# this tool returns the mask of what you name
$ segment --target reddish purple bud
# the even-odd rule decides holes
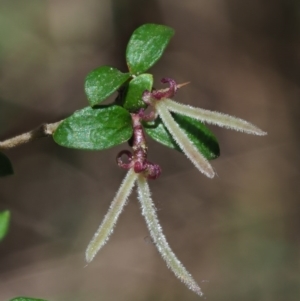
[[[143,162],[137,161],[135,161],[133,166],[134,170],[136,173],[140,173],[144,171],[146,167],[145,164],[141,163]]]
[[[154,179],[158,178],[161,173],[161,169],[159,165],[147,161],[147,150],[148,148],[146,142],[144,130],[143,126],[141,122],[143,120],[147,121],[155,119],[155,112],[150,112],[149,114],[145,114],[145,109],[141,109],[135,113],[131,113],[132,122],[133,130],[132,145],[133,153],[127,150],[124,150],[119,153],[116,160],[119,167],[126,169],[134,168],[133,169],[135,173],[143,173],[144,176],[149,179]],[[124,163],[121,157],[124,155],[128,157],[128,162]]]
[[[160,176],[161,172],[162,171],[160,166],[157,164],[149,162],[147,162],[147,167],[145,171],[145,176],[149,179],[156,179]]]
[[[142,95],[142,99],[144,102],[145,103],[148,105],[152,105],[151,104],[152,93],[150,91],[146,90],[145,90]]]
[[[128,169],[132,167],[132,154],[131,152],[127,150],[124,150],[120,152],[119,153],[116,158],[117,163],[119,167],[126,169]],[[122,160],[122,156],[124,155],[127,156],[128,160],[128,163],[124,163]]]
[[[174,96],[178,88],[176,82],[172,79],[168,78],[164,78],[160,81],[163,83],[169,83],[169,85],[170,87],[166,89],[156,90],[155,90],[151,93],[152,97],[156,99],[156,100],[160,100],[163,98],[170,98]],[[149,97],[148,95],[147,97]]]
[[[165,94],[168,94],[164,97],[168,98],[173,97],[177,91],[178,89],[178,87],[175,81],[176,80],[174,80],[170,78],[162,78],[161,81],[161,83],[169,83],[170,86],[168,92]]]

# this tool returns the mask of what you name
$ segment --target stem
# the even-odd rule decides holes
[[[131,115],[132,119],[133,133],[133,147],[132,145],[133,151],[133,166],[135,173],[139,173],[143,171],[147,168],[146,159],[147,161],[147,152],[148,148],[147,145],[144,131],[143,127],[141,123],[141,120],[143,116],[143,110],[140,111],[140,112],[136,114],[132,113]]]
[[[43,124],[38,127],[37,128],[30,131],[6,140],[0,142],[0,150],[6,150],[23,145],[24,144],[34,141],[41,138],[51,136],[55,131],[62,121],[58,121],[58,122],[46,124]]]
[[[171,249],[163,233],[156,214],[156,209],[152,200],[149,187],[147,181],[143,175],[139,175],[137,180],[138,190],[138,197],[141,203],[142,213],[145,218],[146,222],[152,238],[160,254],[167,264],[167,265],[180,280],[190,289],[196,293],[200,296],[204,295],[203,294],[200,288],[193,278],[178,259],[174,253]]]
[[[126,150],[120,152],[117,157],[117,162],[118,166],[127,169],[133,168],[135,173],[142,173],[148,179],[155,179],[159,177],[161,173],[161,169],[159,165],[151,162],[147,160],[147,153],[148,147],[146,141],[144,129],[141,123],[141,120],[149,120],[155,115],[151,114],[145,114],[143,108],[137,113],[131,113],[133,130],[133,139],[132,144],[133,154]],[[122,155],[126,155],[129,159],[129,163],[124,163],[122,160]]]

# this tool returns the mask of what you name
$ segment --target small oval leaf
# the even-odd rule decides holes
[[[146,90],[150,91],[152,90],[153,82],[153,76],[150,74],[141,74],[130,81],[128,85],[125,93],[123,107],[128,110],[132,112],[134,112],[141,108],[145,108],[146,106],[142,99],[143,92]]]
[[[133,33],[131,37],[127,46],[126,53],[126,59],[129,70],[132,74],[139,74],[144,72],[154,65],[162,55],[170,40],[174,34],[174,30],[171,28],[166,26],[154,24],[145,24],[136,29]]]
[[[0,177],[7,176],[7,175],[11,175],[13,174],[13,170],[12,165],[10,161],[4,154],[0,152]]]
[[[12,301],[45,301],[47,300],[41,299],[32,298],[26,297],[19,297],[9,300]]]
[[[130,73],[123,73],[116,69],[112,67],[107,66],[103,66],[90,72],[87,76],[85,80],[85,92],[87,96],[89,102],[91,106],[99,104],[103,101],[113,93],[127,81],[130,77]]]
[[[94,108],[88,107],[81,110],[77,111],[72,115],[64,120],[58,127],[53,136],[55,142],[62,146],[72,148],[90,150],[100,150],[109,148],[129,140],[132,135],[131,117],[128,111],[121,107],[116,105],[112,105],[108,106],[103,106]]]
[[[10,219],[10,212],[7,210],[5,211],[0,212],[0,241],[5,237],[8,231]]]
[[[174,119],[179,125],[196,147],[199,151],[206,159],[211,160],[216,158],[220,155],[220,151],[218,142],[216,138],[210,130],[202,123],[189,117],[178,114],[173,113],[172,115]],[[166,128],[159,117],[155,121],[149,122],[144,124],[146,133],[155,140],[160,143],[168,147],[181,151],[181,150]]]

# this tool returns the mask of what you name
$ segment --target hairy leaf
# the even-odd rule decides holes
[[[153,76],[150,74],[141,74],[130,81],[126,89],[124,98],[124,102],[123,104],[124,108],[132,112],[137,111],[138,109],[146,107],[146,106],[142,99],[142,95],[145,90],[151,91],[152,90],[153,82]]]
[[[4,238],[7,233],[9,227],[10,217],[10,212],[8,210],[0,212],[0,241]]]
[[[170,40],[174,34],[174,30],[171,28],[166,26],[154,24],[145,24],[136,29],[133,33],[131,37],[127,46],[126,53],[126,58],[128,67],[131,74],[139,74],[144,72],[156,63],[162,55]]]
[[[103,101],[113,93],[125,83],[130,77],[130,73],[123,73],[116,69],[112,67],[107,66],[103,66],[90,72],[87,76],[85,80],[85,92],[87,96],[89,102],[91,106],[99,104]]]
[[[127,110],[117,105],[112,105],[108,106],[103,106],[94,108],[88,107],[81,110],[77,111],[72,115],[64,120],[58,127],[53,136],[55,142],[63,146],[71,148],[90,150],[100,150],[109,148],[117,145],[129,140],[132,135],[131,117]]]
[[[220,155],[220,151],[218,142],[216,138],[210,130],[202,123],[189,117],[173,113],[172,115],[174,119],[186,134],[199,151],[206,159],[211,160],[216,158]],[[181,150],[172,137],[162,122],[160,118],[158,118],[152,122],[145,123],[145,130],[148,135],[158,142],[168,147],[181,151]]]
[[[4,154],[0,152],[0,177],[1,177],[13,174],[13,170],[12,165],[10,161]]]

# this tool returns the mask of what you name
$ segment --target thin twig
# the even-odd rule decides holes
[[[38,127],[37,128],[30,131],[6,140],[0,142],[0,150],[7,150],[33,141],[41,138],[51,136],[57,128],[62,121],[58,121],[58,122],[46,124],[43,124]]]

